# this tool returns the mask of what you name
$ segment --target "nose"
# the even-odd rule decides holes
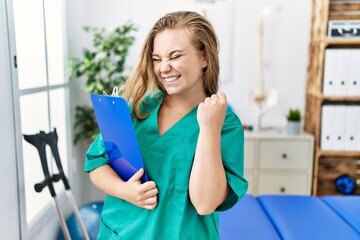
[[[170,71],[171,67],[170,63],[167,61],[161,61],[160,66],[160,71],[161,73]]]

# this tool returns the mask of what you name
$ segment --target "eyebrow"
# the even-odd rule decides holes
[[[169,56],[171,56],[176,53],[182,53],[185,51],[181,50],[175,50],[171,51],[168,55]],[[156,54],[152,54],[153,57],[160,57],[160,55]]]

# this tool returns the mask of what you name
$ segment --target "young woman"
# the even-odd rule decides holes
[[[218,41],[212,26],[204,17],[194,12],[173,12],[165,15],[156,22],[146,38],[139,63],[134,72],[123,87],[122,95],[131,105],[134,126],[146,171],[150,181],[141,184],[140,179],[145,170],[139,170],[132,178],[125,182],[109,167],[106,151],[100,134],[86,153],[85,171],[90,172],[91,181],[101,190],[107,194],[101,218],[101,226],[98,239],[152,239],[156,240],[197,239],[219,239],[217,211],[223,211],[232,207],[245,194],[248,184],[243,175],[243,154],[244,144],[243,129],[239,118],[231,111],[227,109],[227,101],[224,93],[218,93],[219,62],[218,57]]]

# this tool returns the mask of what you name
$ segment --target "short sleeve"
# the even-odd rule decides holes
[[[248,183],[244,176],[244,133],[242,125],[238,117],[230,110],[228,110],[227,114],[222,131],[221,142],[221,147],[223,163],[225,169],[228,185],[230,186],[230,190],[227,197],[223,203],[215,210],[219,211],[224,211],[232,207],[243,197],[246,192],[248,188]]]
[[[105,147],[100,133],[95,139],[87,151],[85,155],[85,161],[84,170],[85,172],[89,172],[95,169],[104,165],[108,164],[109,162]]]

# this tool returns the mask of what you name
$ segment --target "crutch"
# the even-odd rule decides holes
[[[38,133],[40,134],[30,135],[23,135],[25,140],[37,148],[39,154],[43,172],[44,174],[45,179],[41,182],[34,185],[35,191],[37,192],[41,192],[47,186],[49,190],[55,205],[57,213],[59,218],[60,224],[66,240],[71,240],[71,238],[62,212],[60,210],[59,205],[56,198],[56,193],[53,184],[51,176],[50,176],[47,162],[46,151],[46,143],[41,135],[45,133],[43,132]]]
[[[69,200],[72,206],[77,220],[80,226],[81,231],[84,237],[84,239],[88,240],[90,239],[82,219],[76,203],[71,190],[70,187],[69,183],[64,173],[61,162],[58,150],[58,137],[57,132],[55,127],[54,131],[46,134],[42,133],[41,136],[50,147],[56,163],[59,173],[52,176],[52,180],[55,182],[62,180]]]
[[[60,221],[60,224],[64,234],[66,240],[71,240],[71,239],[66,223],[62,214],[59,208],[55,197],[56,195],[54,188],[51,181],[57,182],[62,179],[69,200],[74,210],[76,218],[80,226],[81,231],[84,237],[84,239],[89,240],[89,236],[87,232],[74,198],[70,189],[70,186],[68,181],[63,170],[58,149],[57,145],[58,139],[56,129],[55,127],[53,132],[46,133],[42,131],[38,134],[34,135],[24,135],[25,140],[34,145],[38,149],[40,156],[41,163],[44,173],[46,180],[51,182],[51,189],[53,190],[54,196],[52,195],[54,200]],[[49,145],[57,167],[59,172],[58,174],[53,174],[51,178],[50,176],[47,164],[45,149],[46,145]],[[41,183],[35,185],[35,189],[38,193],[47,185]],[[36,142],[36,144],[33,143]]]

